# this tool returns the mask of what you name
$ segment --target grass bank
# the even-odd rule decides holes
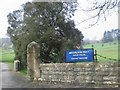
[[[118,53],[118,49],[120,49],[120,44],[119,46],[117,42],[115,45],[114,41],[113,43],[107,43],[101,44],[103,43],[91,44],[85,45],[82,47],[87,48],[94,48],[94,50],[97,50],[97,53],[105,57],[114,59],[118,60],[118,55],[119,57]],[[10,64],[8,65],[13,66],[14,62],[14,57],[15,55],[13,51],[8,49],[2,49],[1,47],[0,52],[0,62],[4,62]],[[99,56],[97,57],[99,62],[112,62],[115,60],[104,59],[106,58],[100,57]],[[27,75],[27,69],[23,69],[20,71],[23,75]]]
[[[3,62],[9,64],[10,68],[12,68],[13,70],[14,64],[14,59],[15,55],[13,51],[12,50],[0,48],[0,62]],[[21,72],[20,73],[25,76],[26,74],[27,76],[27,69],[23,69],[19,71]]]
[[[115,45],[115,43],[107,43],[101,44],[103,43],[92,44],[84,45],[84,48],[94,48],[94,50],[97,50],[97,54],[101,55],[105,57],[107,58],[105,58],[98,56],[97,57],[99,62],[114,62],[112,61],[118,60],[118,55],[119,57],[118,52],[118,48],[120,48],[120,45],[118,45],[117,41]],[[108,59],[110,58],[113,60]],[[116,60],[114,60],[114,59],[115,59]]]

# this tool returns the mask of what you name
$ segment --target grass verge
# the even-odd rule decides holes
[[[105,58],[97,56],[98,61],[101,62],[109,62],[118,61],[119,57],[118,52],[118,48],[120,48],[119,45],[120,47],[120,45],[112,43],[108,44],[110,43],[104,43],[104,45],[103,47],[101,43],[96,43],[98,44],[95,44],[91,45],[93,44],[84,45],[84,48],[94,48],[94,50],[97,50],[97,54],[101,55],[105,57],[107,58]],[[110,57],[111,59],[112,60],[109,59]],[[115,59],[115,60],[114,61],[114,59]]]
[[[27,69],[25,68],[21,70],[20,69],[20,73],[25,76],[27,76]]]
[[[1,53],[0,51],[0,62],[3,62],[8,64],[11,69],[15,68],[14,67],[14,59],[15,55],[14,52],[11,52],[7,50],[0,49]],[[27,69],[25,68],[24,67],[21,71],[20,69],[20,73],[25,76],[27,75]]]

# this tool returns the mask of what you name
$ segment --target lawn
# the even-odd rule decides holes
[[[84,48],[94,48],[94,50],[97,50],[97,54],[102,55],[103,57],[97,56],[99,62],[111,62],[111,61],[113,62],[113,61],[118,60],[118,46],[120,46],[120,45],[118,45],[118,43],[114,44],[114,43],[105,43],[103,47],[101,43],[93,44],[93,47],[92,47],[92,44],[84,45]],[[108,59],[111,58],[112,60]],[[106,58],[103,58],[103,57],[106,57]],[[119,47],[120,48],[120,47]],[[115,60],[114,60],[115,59]]]
[[[94,50],[97,50],[97,54],[101,55],[105,57],[106,57],[106,59],[102,57],[98,56],[97,55],[98,61],[103,62],[109,62],[113,61],[111,62],[115,61],[113,59],[114,59],[118,60],[118,45],[119,47],[120,50],[120,44],[119,46],[117,42],[116,43],[115,45],[113,41],[112,43],[104,43],[104,45],[103,47],[101,43],[98,43],[94,44],[93,43],[94,47],[92,47],[92,44],[90,44],[82,46],[85,48],[94,48]],[[0,49],[0,61],[8,63],[13,63],[14,59],[14,55],[15,57],[13,50],[7,49]],[[113,60],[111,60],[107,58],[111,58]]]
[[[14,60],[15,55],[13,51],[14,50],[5,49],[1,48],[0,51],[0,62],[4,62],[8,64],[9,64],[9,66],[13,68]],[[27,75],[27,69],[23,69],[19,72],[21,72],[21,74],[25,75],[23,76]]]
[[[0,56],[0,62],[13,63],[14,59],[14,55],[15,56],[13,51],[12,51],[8,49],[0,49],[0,54],[1,58]]]
[[[94,47],[92,47],[92,44],[84,45],[84,47],[83,45],[84,49],[89,48],[94,48],[94,50],[97,50],[97,54],[101,55],[108,58],[112,58],[112,60],[107,59],[97,56],[98,61],[101,62],[113,62],[114,60],[113,59],[119,60],[118,59],[118,50],[119,49],[120,49],[120,46],[119,48],[118,48],[118,47],[118,45],[119,47],[120,45],[111,43],[112,44],[106,43],[105,43],[103,47],[101,43],[96,43],[98,44],[94,44],[93,43]],[[14,54],[13,50],[5,49],[0,48],[0,62],[4,62],[9,64],[9,65],[13,67],[14,58],[15,54]],[[27,75],[27,69],[22,69],[20,72],[22,73],[20,74]]]

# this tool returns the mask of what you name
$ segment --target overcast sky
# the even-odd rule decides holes
[[[8,24],[7,21],[7,15],[11,12],[20,8],[21,8],[21,5],[27,1],[29,1],[27,0],[2,0],[0,3],[0,38],[3,37],[8,37],[6,36]],[[30,1],[32,0],[29,0]]]
[[[91,3],[93,1],[91,0],[78,0],[80,1],[78,8],[78,9],[75,13],[75,17],[74,17],[76,24],[76,27],[79,28],[80,32],[81,30],[82,32],[85,37],[86,38],[99,40],[100,39],[103,37],[103,33],[106,31],[113,29],[117,29],[118,27],[118,10],[116,8],[112,10],[107,14],[105,15],[108,15],[106,19],[106,22],[104,18],[105,17],[101,17],[97,24],[94,26],[90,28],[87,28],[89,24],[93,23],[96,19],[88,20],[88,21],[81,24],[77,24],[78,23],[90,17],[90,15],[95,14],[92,12],[93,13],[80,11],[80,8],[79,7],[83,7],[87,9],[87,7],[90,7],[90,5],[93,6]],[[97,0],[100,2],[106,1],[104,0]],[[94,1],[96,0],[93,0]]]
[[[86,18],[88,18],[88,15],[84,12],[80,12],[82,11],[78,10],[75,12],[75,16],[73,17],[75,21],[76,25],[77,28],[81,31],[82,31],[83,34],[85,38],[94,39],[96,39],[97,40],[102,38],[103,36],[104,31],[105,31],[118,28],[118,17],[117,12],[115,12],[111,11],[110,16],[107,17],[107,21],[104,21],[104,18],[100,18],[102,19],[94,26],[90,28],[86,29],[88,27],[88,23],[89,25],[92,21],[85,22],[81,24],[77,24]],[[0,4],[0,13],[1,11],[0,16],[0,38],[3,37],[8,37],[6,36],[8,23],[7,22],[7,17],[8,13],[18,9],[22,6],[21,5],[27,1],[29,1],[27,0],[2,0]],[[84,1],[86,0],[82,0],[81,4],[79,5],[84,6],[88,6],[88,4]],[[32,0],[29,0],[30,1]]]

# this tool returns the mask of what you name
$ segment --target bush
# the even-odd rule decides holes
[[[91,47],[94,47],[94,45],[91,45]]]
[[[104,45],[105,44],[102,44],[102,48]]]
[[[118,43],[114,42],[113,44],[116,45]]]

